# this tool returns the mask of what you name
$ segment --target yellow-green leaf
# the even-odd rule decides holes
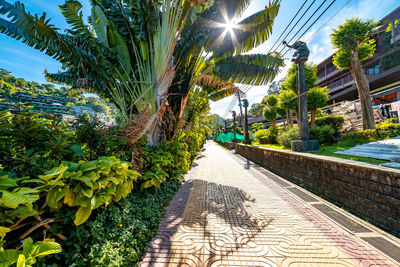
[[[92,211],[91,207],[80,207],[77,212],[76,215],[76,217],[74,221],[75,225],[77,225],[77,226],[85,222],[90,216]]]

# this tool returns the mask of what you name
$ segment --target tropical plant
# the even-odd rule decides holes
[[[283,62],[279,55],[241,55],[267,40],[272,31],[272,25],[279,9],[279,1],[274,0],[262,11],[238,23],[231,36],[224,31],[225,15],[231,20],[239,16],[250,1],[218,1],[206,4],[203,0],[191,1],[174,0],[172,5],[170,1],[109,1],[105,0],[93,1],[89,25],[85,25],[80,10],[82,6],[78,1],[70,0],[60,7],[62,13],[72,28],[61,34],[44,16],[34,16],[25,11],[24,5],[19,2],[13,4],[0,0],[0,13],[8,15],[9,20],[0,19],[0,31],[46,53],[62,63],[64,72],[54,74],[46,73],[46,77],[50,81],[72,85],[73,88],[94,92],[111,99],[117,104],[125,119],[134,118],[125,132],[127,137],[133,142],[139,139],[146,131],[150,133],[152,143],[159,143],[162,121],[177,119],[173,131],[177,130],[182,122],[181,118],[189,95],[195,86],[205,87],[214,100],[234,93],[237,89],[234,83],[241,83],[261,85],[272,80]],[[222,12],[221,6],[225,6],[226,14]],[[137,111],[141,114],[133,116]]]
[[[363,20],[359,18],[355,18],[347,20],[332,32],[331,37],[332,44],[337,50],[333,57],[333,64],[340,69],[349,69],[356,83],[359,95],[362,111],[363,129],[375,129],[375,124],[371,100],[369,82],[363,70],[361,62],[369,58],[375,53],[376,47],[375,41],[372,36],[376,29],[377,23],[372,20]]]
[[[316,112],[318,108],[320,108],[324,107],[327,103],[329,99],[329,95],[328,90],[330,90],[326,87],[315,87],[308,90],[307,95],[307,106],[310,111],[311,115],[311,126],[315,126],[315,122]]]
[[[71,207],[78,207],[74,221],[75,225],[79,225],[85,222],[89,217],[92,211],[103,205],[108,205],[113,202],[117,202],[128,195],[133,190],[134,182],[140,176],[138,172],[129,169],[131,163],[123,162],[113,156],[109,157],[102,157],[94,161],[66,162],[40,176],[41,179],[51,186],[46,195],[46,204],[53,209],[59,209],[64,203]]]
[[[7,111],[0,111],[0,137],[2,141],[0,144],[0,162],[4,167],[6,171],[12,172],[18,177],[29,176],[34,177],[46,170],[58,165],[63,160],[80,160],[83,155],[82,144],[75,143],[73,130],[69,128],[67,124],[58,117],[49,115],[45,116],[38,114],[29,114],[25,113],[14,115]]]
[[[31,237],[25,239],[23,243],[23,250],[8,249],[4,250],[0,244],[0,260],[1,266],[8,267],[14,265],[14,264],[18,267],[23,266],[30,267],[36,263],[36,258],[40,258],[49,255],[62,252],[60,244],[56,243],[51,239],[47,239],[34,243]],[[4,236],[1,236],[0,243],[1,243]]]

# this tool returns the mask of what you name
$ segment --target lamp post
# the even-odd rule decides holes
[[[248,127],[248,115],[247,111],[249,104],[248,100],[247,99],[243,99],[242,102],[243,102],[243,106],[245,110],[244,121],[244,134],[245,142],[246,144],[250,142]]]
[[[236,135],[236,112],[234,111],[232,111],[233,119],[234,136],[233,142],[237,142]]]
[[[295,140],[291,142],[291,147],[293,151],[313,151],[319,149],[319,144],[318,140],[310,140],[309,135],[308,108],[307,110],[307,91],[305,79],[305,68],[304,64],[308,59],[310,51],[305,43],[301,41],[297,41],[292,46],[283,41],[283,45],[285,45],[290,48],[297,49],[293,56],[292,62],[293,60],[298,66],[298,87],[299,116],[298,120],[300,140]]]
[[[225,130],[224,132],[226,135],[227,131],[227,120],[224,121],[224,126]]]

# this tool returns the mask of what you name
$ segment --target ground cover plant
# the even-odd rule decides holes
[[[176,181],[168,181],[157,188],[153,187],[146,190],[141,190],[137,187],[127,198],[113,205],[99,209],[95,217],[91,218],[84,224],[67,232],[70,239],[62,243],[63,247],[63,252],[55,255],[50,258],[46,258],[46,262],[50,262],[72,266],[133,266],[145,253],[149,242],[156,232],[158,228],[159,223],[165,212],[169,202],[180,187],[180,182]],[[65,221],[56,228],[64,229],[70,225],[71,221]],[[66,214],[59,214],[68,218],[68,209]]]
[[[179,185],[193,160],[200,151],[206,139],[208,132],[201,123],[195,124],[186,132],[181,131],[175,140],[165,142],[158,146],[149,145],[144,138],[133,145],[120,137],[121,127],[107,128],[95,118],[83,116],[71,124],[63,122],[57,117],[37,114],[0,112],[0,134],[2,150],[0,159],[0,182],[0,245],[4,250],[0,252],[0,260],[10,266],[19,262],[31,265],[40,257],[63,251],[64,260],[69,260],[72,265],[82,262],[82,252],[76,250],[74,246],[80,237],[74,234],[81,227],[102,217],[109,217],[109,212],[116,212],[115,218],[125,221],[126,217],[119,214],[117,208],[129,207],[130,213],[141,213],[149,218],[137,216],[137,219],[144,221],[136,239],[131,239],[131,253],[124,253],[117,255],[111,249],[98,251],[103,257],[104,261],[91,257],[90,247],[84,247],[88,252],[84,259],[93,259],[107,267],[109,263],[118,266],[126,262],[136,262],[144,252],[148,242],[156,230],[164,208]],[[141,157],[133,161],[131,157],[134,152]],[[58,256],[48,261],[44,258],[40,263],[56,261]],[[132,160],[132,163],[116,157],[115,155]],[[118,230],[119,224],[111,227],[110,231]],[[148,203],[148,207],[137,205],[139,202]],[[112,236],[106,236],[105,242],[111,242]],[[30,252],[30,246],[41,253]],[[25,250],[18,250],[21,245]],[[158,210],[156,214],[150,212]],[[157,198],[158,193],[162,194]]]

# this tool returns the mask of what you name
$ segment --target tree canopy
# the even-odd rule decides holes
[[[331,42],[334,48],[337,49],[333,57],[333,64],[340,69],[348,69],[350,66],[350,56],[352,51],[359,54],[358,55],[361,62],[372,56],[375,52],[376,48],[375,39],[371,38],[376,29],[377,23],[373,19],[367,20],[363,20],[359,18],[354,18],[352,19],[346,20],[344,24],[340,25],[337,29],[335,29],[331,35]]]
[[[297,95],[298,91],[298,66],[294,62],[288,71],[286,78],[283,81],[281,85],[282,89],[290,90],[296,93]],[[306,86],[307,88],[311,88],[315,86],[318,80],[317,73],[317,66],[314,64],[310,63],[306,63],[305,66],[305,74]]]

